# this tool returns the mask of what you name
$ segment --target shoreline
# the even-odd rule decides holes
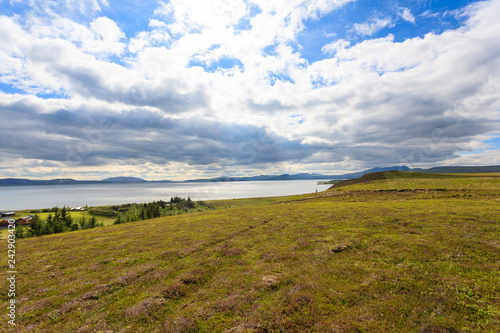
[[[13,186],[5,187],[0,196],[1,207],[0,212],[6,211],[40,210],[54,207],[101,206],[119,205],[130,203],[146,203],[160,200],[167,201],[174,196],[185,197],[189,196],[196,201],[240,199],[294,195],[326,190],[329,185],[318,185],[316,180],[299,180],[297,181],[257,181],[213,183],[182,183],[178,184],[166,183],[141,183],[89,185],[59,186]]]

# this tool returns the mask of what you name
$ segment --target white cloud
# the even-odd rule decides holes
[[[246,13],[247,7],[245,2],[241,0],[225,0],[215,1],[193,0],[171,0],[169,8],[173,14],[176,22],[168,26],[173,33],[184,34],[189,31],[200,29],[218,29],[227,27],[227,26],[236,24]]]
[[[427,10],[418,15],[420,17],[429,17],[436,18],[440,16],[440,14],[439,13],[435,13],[430,10]]]
[[[89,53],[102,57],[106,57],[114,55],[120,55],[123,51],[126,45],[124,42],[125,35],[114,21],[106,17],[97,17],[86,25],[60,16],[54,15],[50,17],[30,16],[27,20],[21,21],[19,17],[14,22],[20,26],[25,26],[31,38],[35,38],[39,40],[64,40],[72,43],[83,51]]]
[[[154,15],[165,16],[166,16],[170,15],[173,11],[173,7],[171,3],[166,3],[162,1],[159,1],[160,6],[154,11]]]
[[[90,23],[90,30],[92,34],[91,38],[83,39],[83,50],[87,52],[100,55],[118,55],[122,53],[126,45],[122,41],[125,35],[115,22],[108,18],[104,17],[98,17]]]
[[[443,161],[441,165],[450,166],[454,166],[461,165],[467,166],[490,165],[500,165],[500,150],[486,150],[485,151],[466,154],[459,154],[459,156]]]
[[[366,35],[370,36],[379,31],[387,27],[391,27],[390,28],[394,26],[394,24],[390,18],[373,18],[366,22],[359,24],[357,23],[353,25],[354,30],[359,34],[362,35]]]
[[[149,24],[148,26],[154,29],[165,29],[167,28],[167,24],[166,23],[156,19],[150,19]]]
[[[415,19],[415,18],[411,12],[410,9],[406,8],[403,8],[402,12],[399,13],[399,14],[404,20],[413,24],[416,24]]]
[[[139,33],[133,38],[130,39],[128,47],[129,51],[133,53],[136,53],[147,48],[153,47],[157,47],[167,45],[171,40],[170,36],[167,31],[155,29],[151,31],[143,31]]]
[[[328,44],[322,47],[321,51],[324,53],[329,54],[334,54],[340,50],[348,48],[351,44],[350,42],[343,39],[340,39],[336,41]]]
[[[151,19],[148,26],[153,29],[150,31],[142,31],[138,33],[134,38],[130,38],[128,48],[131,53],[136,53],[145,49],[146,48],[166,46],[173,40],[167,30],[167,24],[161,21],[155,19]]]
[[[101,11],[103,7],[109,7],[109,4],[107,0],[20,0],[17,2],[22,2],[26,3],[31,7],[32,7],[37,14],[60,15],[69,16],[82,15],[89,16]]]

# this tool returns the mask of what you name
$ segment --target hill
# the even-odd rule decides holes
[[[497,332],[500,321],[500,192],[500,174],[476,175],[441,175],[392,172],[368,175],[360,182],[318,193],[293,197],[262,199],[269,204],[257,205],[258,199],[212,202],[217,210],[16,241],[17,269],[22,280],[18,282],[18,331],[56,332],[305,332]],[[4,292],[1,305],[5,310],[8,300]],[[0,279],[6,280],[6,270],[2,270]]]
[[[105,183],[116,182],[146,182],[146,180],[140,178],[132,177],[113,177],[111,178],[107,178],[100,181],[103,182],[107,182]]]
[[[447,166],[445,167],[435,167],[428,169],[412,169],[412,171],[422,172],[435,173],[492,173],[496,173],[500,172],[500,166]]]
[[[339,179],[343,180],[348,179],[355,179],[361,177],[366,174],[369,173],[379,172],[390,171],[394,170],[397,171],[407,171],[411,170],[409,167],[405,166],[393,166],[391,167],[386,167],[380,168],[380,167],[368,169],[360,172],[349,173],[340,175],[331,176],[330,179],[335,180],[339,180]]]
[[[63,185],[86,184],[94,184],[100,182],[94,181],[80,181],[72,179],[63,179],[41,180],[20,179],[18,178],[8,178],[4,179],[0,179],[0,186],[9,186],[32,185]]]
[[[373,168],[358,172],[335,175],[311,174],[307,173],[274,175],[265,175],[246,177],[219,177],[207,179],[199,179],[187,180],[183,182],[220,182],[243,181],[268,181],[291,180],[338,180],[355,179],[361,177],[365,174],[370,173],[395,170],[396,171],[410,171],[424,173],[491,173],[500,172],[500,166],[463,166],[437,167],[429,169],[411,169],[406,166],[394,166],[390,167],[381,167]],[[129,182],[159,182],[164,183],[177,182],[168,180],[154,181],[148,181],[140,178],[132,177],[113,177],[97,181],[93,181],[66,179],[40,180],[21,179],[15,178],[0,179],[0,186],[40,185],[55,185],[78,184],[88,184]]]

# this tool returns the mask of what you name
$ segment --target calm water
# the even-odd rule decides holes
[[[204,183],[151,183],[72,185],[22,186],[10,186],[0,187],[0,211],[28,209],[35,209],[68,206],[72,207],[85,205],[94,206],[129,203],[142,203],[161,200],[167,201],[174,196],[185,197],[189,196],[194,200],[208,200],[259,197],[280,196],[309,193],[326,190],[332,185],[317,185],[318,180],[295,180],[291,181],[258,181],[236,182]]]

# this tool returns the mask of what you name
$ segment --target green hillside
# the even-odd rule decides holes
[[[16,241],[18,282],[17,332],[422,332],[499,332],[500,326],[500,174],[440,175],[399,172],[385,172],[368,175],[357,181],[335,184],[332,189],[321,193],[273,199],[228,201],[218,204],[215,210]],[[1,295],[1,307],[6,311],[8,299],[5,291]],[[7,268],[5,259],[0,279],[6,282]]]

